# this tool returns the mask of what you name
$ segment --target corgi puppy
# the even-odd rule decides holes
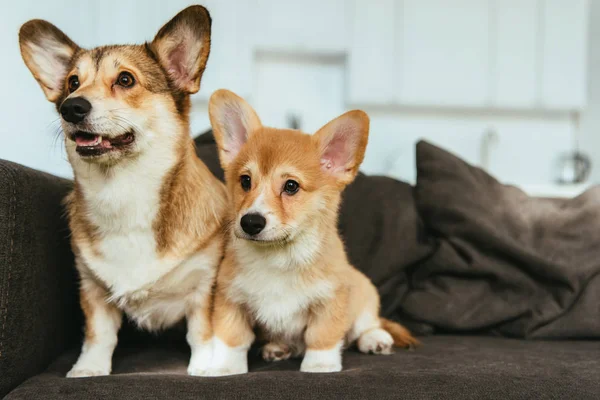
[[[337,226],[337,218],[342,189],[353,180],[363,159],[369,133],[369,118],[363,111],[351,111],[331,121],[312,136],[296,131],[263,127],[255,111],[241,98],[229,91],[221,90],[213,94],[209,103],[209,115],[218,146],[220,161],[226,173],[226,183],[230,198],[230,234],[216,283],[213,318],[213,358],[208,375],[217,376],[248,372],[247,351],[255,339],[254,328],[268,342],[261,352],[266,360],[279,360],[304,354],[300,370],[306,372],[333,372],[342,370],[342,348],[355,342],[363,353],[390,354],[393,346],[407,347],[418,343],[405,328],[379,316],[380,303],[377,290],[367,277],[349,264]]]
[[[190,94],[198,92],[210,49],[211,19],[207,10],[200,6],[192,6],[182,11],[159,30],[153,41],[142,45],[105,46],[88,50],[80,48],[59,29],[44,20],[32,20],[22,26],[19,37],[23,59],[49,100],[54,103],[61,117],[65,148],[74,173],[74,187],[66,202],[77,268],[81,279],[80,301],[85,318],[85,336],[80,357],[66,376],[73,377],[108,375],[111,371],[111,361],[123,312],[141,328],[156,332],[186,318],[191,356],[188,373],[203,376],[209,364],[212,350],[210,313],[212,288],[224,246],[223,219],[227,205],[225,188],[196,156],[189,126]]]

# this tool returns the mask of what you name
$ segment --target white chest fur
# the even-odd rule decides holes
[[[160,163],[141,156],[136,162],[112,171],[110,176],[105,175],[93,166],[82,165],[77,176],[85,200],[86,218],[97,230],[97,239],[92,243],[78,243],[81,258],[87,268],[106,285],[110,293],[110,299],[122,309],[141,326],[148,329],[156,329],[171,325],[182,319],[187,307],[198,299],[204,299],[212,284],[220,255],[219,244],[215,242],[201,252],[185,257],[165,256],[157,252],[155,234],[153,224],[160,207],[160,192],[162,183],[171,163]]]
[[[270,257],[261,251],[257,252],[247,248],[243,250],[238,248],[238,259],[243,260],[243,264],[233,281],[230,294],[235,301],[245,304],[249,308],[256,323],[265,329],[272,335],[289,338],[297,338],[303,331],[306,326],[309,307],[318,301],[333,297],[334,289],[329,281],[322,279],[315,279],[309,275],[299,273],[299,269],[304,267],[300,265],[289,265],[289,259],[282,265],[282,255],[277,252]]]
[[[110,288],[114,296],[119,297],[142,288],[155,281],[183,260],[172,260],[160,259],[156,251],[155,235],[152,225],[160,207],[160,191],[164,175],[168,172],[169,165],[158,166],[142,157],[123,167],[115,167],[108,176],[94,166],[83,166],[77,177],[85,201],[86,217],[96,230],[98,239],[93,245],[96,251],[84,246],[80,249],[87,266]]]

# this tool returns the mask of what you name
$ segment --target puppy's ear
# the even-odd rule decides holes
[[[319,130],[312,138],[318,142],[320,156],[321,168],[327,173],[331,175],[339,182],[345,185],[349,183],[354,179],[363,160],[368,140],[369,128],[369,117],[365,112],[358,110],[350,111],[331,121]]]
[[[214,134],[219,150],[219,157],[224,170],[233,161],[250,135],[262,126],[259,118],[253,108],[243,99],[232,92],[227,90],[222,89],[213,93],[209,101],[209,115]]]
[[[30,20],[21,27],[19,34],[19,43],[22,56],[25,63],[42,88],[47,99],[52,102],[56,102],[59,98],[64,89],[66,76],[74,55],[79,47],[61,31],[49,22],[42,20]]]
[[[160,29],[151,44],[152,50],[176,87],[189,94],[196,93],[200,88],[200,83],[210,52],[211,26],[211,18],[209,13],[203,6],[195,5],[187,8],[182,11]]]

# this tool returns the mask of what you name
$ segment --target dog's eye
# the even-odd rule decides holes
[[[79,76],[73,75],[68,79],[68,89],[70,93],[71,93],[78,89],[80,85],[80,83],[78,77]]]
[[[297,193],[299,189],[299,183],[293,180],[287,180],[284,185],[284,190],[287,194],[292,195],[293,195]]]
[[[240,178],[240,181],[242,189],[247,192],[251,189],[251,180],[250,176],[246,175],[242,175]]]
[[[135,81],[133,75],[130,73],[125,71],[120,73],[117,79],[117,83],[119,86],[126,87],[130,87],[134,85]]]

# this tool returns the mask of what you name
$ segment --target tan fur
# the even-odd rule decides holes
[[[397,323],[384,318],[381,318],[382,327],[391,334],[394,339],[394,345],[398,347],[411,348],[420,345],[420,342],[412,336],[410,332],[406,328],[401,325]]]
[[[200,6],[191,6],[181,12],[161,28],[153,41],[142,45],[103,46],[88,50],[79,47],[57,28],[45,21],[32,20],[22,26],[19,37],[23,59],[50,101],[60,110],[66,100],[77,98],[86,100],[91,108],[80,121],[62,118],[65,145],[74,173],[74,189],[66,200],[72,244],[81,281],[81,305],[86,319],[85,338],[80,358],[69,373],[69,377],[104,375],[110,372],[112,356],[122,315],[126,314],[141,327],[155,331],[172,325],[184,318],[189,322],[187,339],[193,351],[188,372],[193,375],[202,375],[210,358],[212,287],[223,252],[227,194],[225,188],[197,157],[189,129],[190,94],[198,91],[210,50],[211,21],[207,10]],[[85,155],[85,135],[100,138],[101,145],[110,142],[110,151]],[[126,72],[132,77],[131,85],[120,85],[119,77]],[[123,146],[119,139],[126,136],[134,139]],[[75,79],[80,83],[70,88],[71,79]]]
[[[116,324],[120,325],[121,318],[121,314],[115,305],[106,302],[107,293],[105,289],[95,285],[83,284],[80,289],[80,303],[85,319],[85,342],[90,344],[97,343],[98,341],[97,329],[102,328],[98,326],[98,324],[93,322],[98,313],[103,313],[110,316]]]
[[[263,127],[252,108],[233,93],[221,90],[211,96],[209,111],[226,176],[227,187],[230,195],[230,217],[232,227],[225,258],[217,277],[213,326],[216,338],[231,348],[248,348],[254,339],[251,329],[255,326],[271,343],[263,354],[278,354],[270,359],[283,359],[291,347],[295,354],[307,353],[302,370],[313,372],[324,372],[337,370],[335,365],[318,365],[319,351],[335,352],[342,342],[352,343],[357,340],[360,350],[389,354],[389,349],[375,340],[383,328],[393,334],[395,344],[402,347],[418,343],[407,330],[399,325],[379,318],[379,295],[370,280],[349,263],[337,227],[337,215],[343,188],[354,179],[364,155],[368,134],[368,117],[362,111],[352,111],[330,122],[312,136],[296,131]],[[240,218],[249,210],[255,210],[257,202],[265,215],[275,221],[270,229],[270,221],[259,235],[251,240],[239,227]],[[298,298],[296,310],[279,309],[271,302],[286,301],[286,296]],[[289,178],[299,182],[300,190],[292,195],[283,192],[283,185]],[[216,366],[214,375],[244,372],[244,368]],[[252,189],[245,192],[240,183],[242,174],[251,177]],[[287,285],[298,293],[278,292],[278,285]],[[279,312],[286,322],[278,326]],[[338,157],[340,153],[352,155],[348,158]],[[268,291],[278,294],[270,300]]]
[[[254,338],[254,334],[252,328],[251,318],[241,304],[237,304],[229,299],[225,288],[227,288],[231,278],[233,260],[226,256],[221,265],[217,280],[215,292],[213,317],[213,332],[217,336],[224,342],[231,347],[235,347],[252,344]]]
[[[190,251],[194,252],[204,247],[207,241],[222,233],[221,228],[224,222],[227,195],[224,186],[218,183],[205,164],[198,159],[193,146],[186,145],[182,150],[180,161],[170,172],[165,179],[161,190],[160,211],[154,223],[154,227],[158,251],[162,254],[174,253],[183,254]],[[207,190],[205,182],[213,182],[211,190]],[[196,223],[203,220],[202,224]]]
[[[351,321],[349,317],[349,296],[351,293],[345,285],[339,285],[335,293],[333,298],[328,301],[315,305],[310,308],[306,331],[304,337],[305,342],[308,349],[323,350],[332,348],[344,337],[346,332],[349,330]]]
[[[85,337],[86,341],[93,342],[95,339],[94,325],[95,324],[91,323],[93,317],[94,309],[93,299],[90,299],[87,291],[80,289],[80,305],[86,322],[85,331]]]
[[[65,199],[64,203],[66,207],[69,220],[69,225],[71,232],[71,244],[76,256],[80,256],[77,243],[87,243],[95,256],[102,257],[96,245],[99,235],[96,227],[91,223],[87,217],[88,212],[86,203],[83,198],[79,186],[76,181],[73,190]]]

